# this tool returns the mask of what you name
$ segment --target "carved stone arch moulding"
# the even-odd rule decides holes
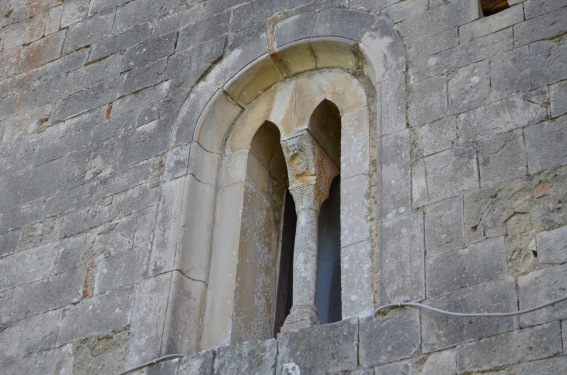
[[[236,187],[246,173],[247,158],[251,139],[265,120],[275,124],[283,137],[306,127],[310,116],[323,99],[327,99],[338,107],[341,117],[341,249],[343,301],[343,318],[369,315],[378,304],[378,272],[376,258],[377,229],[370,226],[371,217],[381,216],[377,202],[370,199],[381,189],[381,173],[376,148],[383,134],[405,128],[405,112],[398,110],[405,102],[405,56],[401,42],[392,25],[385,19],[361,12],[334,9],[312,14],[299,14],[281,21],[226,55],[190,93],[177,118],[171,149],[191,148],[188,173],[166,181],[149,266],[149,274],[157,274],[177,269],[185,277],[171,285],[161,352],[193,352],[212,347],[231,344],[238,252],[234,247],[239,231],[223,232],[228,228],[239,228],[241,201]],[[298,93],[308,93],[298,100]]]

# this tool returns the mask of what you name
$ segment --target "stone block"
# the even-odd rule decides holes
[[[562,115],[567,113],[567,81],[562,81],[550,87],[551,116],[553,117]]]
[[[418,43],[412,44],[408,46],[408,53],[413,61],[426,61],[429,57],[454,47],[458,45],[459,41],[458,32],[457,34],[458,29],[454,28],[425,39],[423,39]]]
[[[536,42],[529,45],[530,55],[530,65],[532,70],[530,77],[532,89],[543,87],[549,84],[552,84],[567,78],[567,68],[563,62],[567,60],[567,45],[560,43],[558,38],[557,40],[545,40]],[[567,7],[565,9],[564,15],[567,15]]]
[[[524,20],[523,6],[513,6],[489,17],[483,17],[478,19],[459,28],[459,37],[462,42],[469,42],[480,37],[490,34],[502,29],[510,27]]]
[[[102,81],[106,81],[115,77],[120,73],[121,68],[122,56],[120,55],[113,55],[109,57],[75,70],[68,73],[65,83],[64,92],[65,95],[69,95],[93,86]]]
[[[413,360],[408,360],[379,366],[374,369],[374,375],[390,375],[409,374],[413,374],[417,373],[418,369],[418,364],[417,366],[416,360],[412,359]]]
[[[136,44],[148,39],[151,33],[151,30],[148,24],[142,24],[126,30],[120,33],[114,33],[96,42],[91,45],[91,51],[89,57],[89,61],[95,61],[112,54],[123,51]]]
[[[195,354],[185,357],[180,365],[176,375],[213,375],[214,360],[216,356],[216,351],[210,350]]]
[[[560,374],[567,369],[567,357],[563,357],[559,358],[552,358],[536,361],[521,364],[516,367],[516,375],[537,375],[556,374]]]
[[[564,20],[567,15],[567,7],[563,7],[543,15],[542,16],[529,19],[514,26],[514,41],[516,45],[524,45],[539,40],[553,37],[562,33],[565,31]],[[541,27],[541,25],[549,25],[546,27]],[[539,7],[541,11],[545,8]]]
[[[114,289],[130,285],[140,280],[144,275],[149,254],[149,250],[146,245],[125,251],[121,251],[111,256],[100,259],[96,264],[96,269],[94,291],[94,295],[100,295]]]
[[[117,7],[118,7],[129,1],[130,0],[91,0],[90,3],[88,14],[91,15]]]
[[[47,311],[63,307],[80,300],[82,287],[84,286],[85,272],[83,268],[76,268],[68,272],[61,273],[52,277],[18,287],[14,291],[14,296],[19,296],[24,295],[28,297],[25,300],[19,299],[12,302],[17,310],[20,317],[31,316]]]
[[[82,20],[87,17],[87,15],[89,8],[89,4],[90,0],[73,0],[67,1],[64,5],[63,10],[60,21],[62,28],[69,26]]]
[[[341,246],[346,246],[367,240],[370,236],[370,227],[368,221],[370,207],[367,200],[361,198],[367,195],[369,187],[368,175],[360,175],[346,179],[341,181],[340,213],[341,229],[341,236],[340,240]]]
[[[368,127],[369,118],[368,109],[364,108],[344,115],[341,118],[341,160],[340,170],[342,171],[341,178],[344,179],[367,172],[369,169],[370,151],[370,147],[368,139]]]
[[[64,47],[64,52],[68,52],[93,43],[101,39],[107,35],[110,34],[114,20],[114,12],[107,12],[87,19],[70,27],[67,36]]]
[[[477,145],[479,161],[481,186],[490,185],[524,176],[527,172],[527,166],[526,153],[524,147],[524,138],[521,131],[517,130],[510,132],[497,134],[485,139],[480,140]]]
[[[416,129],[417,135],[418,148],[423,152],[423,156],[426,156],[446,150],[453,146],[457,139],[456,132],[457,134],[457,123],[455,117],[445,117],[445,118],[426,124],[423,126]]]
[[[58,373],[63,374],[72,373],[73,369],[73,362],[74,362],[72,345],[66,345],[59,348],[38,353],[36,357],[34,372],[44,374],[54,374]]]
[[[115,101],[112,108],[112,115],[117,117],[134,110],[151,105],[151,103],[157,102],[165,98],[169,90],[170,82],[163,82],[150,87],[149,87],[130,95],[125,96]],[[148,124],[144,124],[145,127]],[[150,129],[146,128],[144,129],[148,130]]]
[[[164,323],[168,306],[169,291],[172,283],[172,273],[166,273],[158,276],[147,278],[137,284],[135,288],[129,288],[132,295],[130,299],[132,309],[130,320],[132,336],[125,362],[124,367],[128,368],[136,366],[140,364],[158,357],[161,353],[160,352],[164,330]]]
[[[55,310],[42,314],[36,315],[26,320],[25,326],[22,331],[22,335],[20,345],[20,352],[25,355],[31,354],[53,348],[56,344],[56,340],[59,330],[58,324],[59,324],[61,311],[57,310]]]
[[[463,245],[463,206],[461,197],[449,199],[427,206],[425,210],[425,248],[427,257],[430,257],[451,251],[455,251],[461,249]]]
[[[411,43],[415,42],[453,28],[463,25],[472,21],[479,17],[479,8],[476,2],[457,0],[444,6],[433,8],[426,12],[417,15],[411,18],[402,21],[400,28],[404,39]]]
[[[567,147],[565,147],[565,139],[567,139],[567,116],[563,116],[554,121],[546,122],[525,128],[524,133],[528,163],[528,173],[533,174],[545,169],[549,169],[567,162]]]
[[[401,75],[392,77],[382,82],[381,87],[381,95],[380,99],[382,104],[381,107],[382,134],[389,134],[397,131],[406,128],[406,88],[405,75]]]
[[[276,375],[303,373],[316,373],[335,372],[353,370],[357,365],[357,352],[358,320],[352,319],[335,323],[315,326],[294,332],[285,333],[278,338],[277,366]]]
[[[528,19],[538,16],[548,14],[557,9],[565,6],[565,3],[561,0],[524,0],[524,6],[525,18]],[[514,0],[515,2],[520,0]]]
[[[365,241],[352,245],[341,248],[341,277],[342,315],[343,319],[353,317],[367,316],[372,314],[374,309],[374,293],[371,280],[374,278],[372,262],[368,261],[372,258],[372,248],[369,242]]]
[[[134,0],[117,9],[116,13],[115,30],[119,30],[140,24],[144,22],[149,21],[164,15],[173,13],[176,9],[180,8],[183,1],[179,0],[163,0],[158,2],[151,0]]]
[[[114,197],[113,198],[110,215],[110,219],[114,220],[114,219],[128,216],[135,212],[146,208],[158,203],[159,199],[159,189],[151,189],[147,186],[142,184],[119,194]]]
[[[481,338],[487,337],[514,329],[514,322],[512,318],[469,318],[449,316],[432,312],[422,312],[422,336],[424,352],[431,352]],[[468,313],[473,312],[511,312],[517,310],[517,306],[514,281],[510,278],[503,278],[479,284],[469,287],[451,291],[438,297],[428,298],[427,304],[434,307],[449,311]]]
[[[441,295],[449,291],[457,290],[485,282],[503,277],[507,274],[507,260],[503,237],[495,238],[471,244],[468,248],[432,257],[428,257],[426,261],[426,276],[427,294],[429,297]]]
[[[412,126],[418,125],[433,121],[444,117],[448,107],[447,88],[446,81],[444,76],[438,76],[414,83],[413,90],[409,104],[408,113],[409,121]]]
[[[55,108],[52,116],[54,120],[63,120],[107,104],[111,102],[118,97],[118,89],[122,79],[121,77],[117,76],[101,82],[91,87],[68,96],[59,101]]]
[[[476,158],[476,150],[469,148],[461,147],[463,148],[455,148],[432,155],[425,158],[425,164],[427,176],[427,181],[429,197],[431,201],[436,201],[456,196],[464,191],[476,189],[479,185]]]
[[[532,272],[518,278],[519,292],[519,305],[522,310],[538,306],[565,296],[565,285],[567,277],[567,264],[561,265]],[[520,322],[522,326],[534,325],[565,318],[567,311],[567,303],[565,301],[554,305],[520,317]]]
[[[180,272],[174,271],[172,281],[172,286],[169,293],[169,306],[167,310],[167,317],[165,321],[165,329],[162,347],[162,351],[170,353],[193,353],[199,349],[199,342],[202,332],[200,328],[202,323],[202,313],[205,307],[206,286],[205,282],[191,279]]]
[[[217,354],[214,365],[214,374],[258,374],[273,374],[276,366],[276,357],[278,353],[278,345],[276,339],[271,339],[263,342],[259,341],[255,342],[251,341],[227,347],[221,347],[217,349]]]
[[[60,333],[57,338],[57,345],[61,345],[92,334],[106,332],[123,327],[129,324],[131,320],[132,306],[134,298],[134,288],[130,287],[116,290],[104,295],[83,300],[81,303],[71,308],[61,320],[61,328]],[[103,315],[105,319],[100,319]]]
[[[562,352],[559,322],[502,334],[494,336],[457,347],[457,366],[458,374],[477,371],[483,371],[492,369],[525,361],[535,360],[549,357]]]
[[[425,164],[423,159],[418,159],[412,169],[412,207],[415,208],[420,207],[428,203],[429,199],[429,195],[427,190],[426,173],[425,168]]]
[[[456,364],[455,357],[456,353],[452,350],[448,350],[430,354],[427,359],[420,374],[423,375],[452,375],[456,373]]]
[[[13,253],[17,250],[20,238],[20,230],[14,230],[1,234],[0,235],[0,257]]]
[[[275,0],[254,0],[243,4],[243,5],[232,10],[232,20],[230,26],[230,31],[233,32],[242,30],[256,24],[263,23],[285,9],[286,3]]]
[[[503,97],[507,97],[511,95],[523,93],[529,91],[531,87],[530,76],[531,70],[529,52],[529,46],[523,46],[495,56],[491,61],[490,79],[492,88]]]
[[[364,12],[352,11],[341,9],[330,9],[323,10],[317,15],[317,19],[311,34],[313,38],[319,37],[338,36],[347,38],[356,41],[360,40],[369,27],[374,24],[375,18],[373,15]]]
[[[156,84],[165,79],[165,73],[167,65],[167,58],[162,59],[140,67],[137,67],[127,72],[124,76],[124,78],[120,92],[120,96],[122,96]]]
[[[165,168],[163,177],[164,181],[170,180],[179,177],[186,175],[188,170],[188,166],[191,147],[191,144],[186,144],[175,147],[168,152],[165,164]]]
[[[540,105],[527,100],[523,100],[518,98],[510,98],[504,100],[498,101],[489,105],[472,110],[458,116],[458,138],[461,142],[466,143],[474,141],[491,134],[496,134],[509,131],[536,123],[544,119],[547,111]]]
[[[490,91],[489,61],[485,60],[461,68],[456,72],[454,76],[449,76],[448,81],[448,113],[452,114],[462,112],[479,106],[485,103],[488,98]]]
[[[277,47],[281,47],[289,43],[295,42],[300,40],[309,38],[314,28],[317,17],[310,13],[301,13],[285,19],[275,24],[274,33],[275,42]]]
[[[11,255],[0,259],[0,290],[8,289],[12,287],[29,283],[50,276],[53,272],[57,255],[59,251],[55,244],[49,244]]]
[[[542,263],[563,263],[567,262],[567,225],[550,231],[539,232],[536,237],[537,243],[538,260]]]
[[[228,33],[230,25],[230,12],[224,12],[202,20],[192,25],[186,27],[180,30],[177,45],[176,51],[184,51],[189,49],[193,49],[196,45],[205,44],[201,47],[207,48],[205,43],[209,43]],[[193,52],[195,54],[199,53]]]
[[[393,311],[389,312],[387,316],[379,318],[370,317],[360,320],[360,351],[359,356],[360,364],[364,367],[369,367],[384,364],[413,356],[419,349],[421,340],[419,312],[415,309],[401,308]]]
[[[426,12],[428,7],[428,1],[422,0],[405,0],[407,1],[398,2],[384,9],[384,14],[395,23],[414,17],[417,14]]]
[[[382,137],[381,145],[378,146],[381,148],[381,193],[380,200],[382,216],[382,220],[390,220],[405,215],[410,211],[411,199],[410,180],[411,180],[410,157],[410,150],[409,131],[406,129]]]
[[[384,294],[388,298],[387,302],[415,301],[425,298],[424,252],[423,215],[418,212],[389,221],[383,224],[380,236],[382,237],[381,249],[381,282]]]
[[[123,70],[144,66],[149,63],[171,55],[174,51],[177,40],[177,33],[171,33],[157,38],[148,40],[128,48],[124,54],[122,64]]]
[[[91,336],[78,340],[73,343],[73,373],[82,374],[116,374],[125,369],[124,364],[125,354],[128,348],[130,337],[130,331],[126,328]]]

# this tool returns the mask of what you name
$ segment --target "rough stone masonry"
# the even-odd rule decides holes
[[[135,369],[131,374],[351,374],[355,375],[436,374],[549,375],[567,372],[567,301],[515,318],[461,318],[405,307],[374,317],[372,312],[383,304],[410,301],[459,312],[514,312],[567,296],[567,0],[1,0],[0,5],[0,374],[116,374],[169,354],[181,354]],[[365,99],[356,111],[341,112],[341,241],[343,321],[240,342],[234,334],[242,316],[232,307],[239,294],[239,279],[255,276],[238,271],[245,260],[237,246],[245,218],[238,217],[243,187],[258,174],[238,157],[232,146],[242,140],[245,157],[250,147],[237,124],[271,121],[283,132],[287,120],[298,128],[309,122],[282,115],[292,102],[298,112],[309,103],[328,99],[340,110],[349,106],[356,95]],[[347,75],[353,84],[339,86],[319,78]],[[233,285],[215,283],[218,274],[232,278]],[[222,324],[213,317],[227,311]],[[236,260],[228,262],[223,249]]]

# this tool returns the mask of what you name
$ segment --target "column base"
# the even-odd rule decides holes
[[[301,305],[292,307],[290,313],[286,319],[279,333],[295,332],[301,329],[309,327],[320,324],[317,313],[317,309],[313,306],[307,305]]]

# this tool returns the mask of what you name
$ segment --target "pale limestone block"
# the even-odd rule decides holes
[[[205,149],[197,142],[193,142],[191,148],[191,152],[189,156],[189,164],[188,173],[193,175],[198,179],[203,182],[214,185],[216,183],[217,173],[220,163],[220,157],[217,153],[211,152]]]
[[[220,179],[220,186],[226,186],[232,184],[236,182],[243,182],[246,177],[248,161],[248,156],[251,151],[245,150],[240,150],[240,151],[233,153],[228,154],[222,159],[222,163]]]
[[[308,43],[301,43],[291,46],[286,45],[283,49],[278,48],[275,52],[282,63],[286,68],[286,72],[289,76],[316,69],[317,65],[316,56]]]
[[[342,116],[341,121],[341,177],[344,179],[369,171],[369,143],[368,130],[369,118],[368,109],[364,108],[353,112],[348,113]]]
[[[374,277],[372,263],[372,247],[368,240],[341,248],[341,280],[342,316],[344,320],[351,317],[358,317],[372,315],[374,308],[374,298],[373,285],[372,281]]]
[[[319,69],[339,67],[353,72],[357,66],[357,57],[353,54],[351,49],[353,42],[342,39],[334,41],[330,38],[325,38],[325,42],[317,42],[316,39],[312,39],[311,45],[317,61],[317,66]]]
[[[368,220],[369,212],[368,201],[366,197],[368,193],[369,185],[369,179],[367,175],[360,175],[346,179],[341,179],[341,246],[347,246],[358,242],[367,240],[370,235],[370,229]]]
[[[180,249],[179,253],[180,257],[180,267],[186,275],[196,280],[205,281],[208,275],[210,251],[212,239],[210,235],[214,220],[215,193],[216,191],[215,186],[206,184],[199,181],[192,176],[188,176],[187,182],[188,186],[184,202],[182,218]]]
[[[403,129],[407,126],[406,121],[406,91],[405,82],[406,76],[405,75],[395,76],[384,81],[381,86],[382,89],[381,96],[382,103],[381,108],[382,134],[388,134]]]
[[[412,202],[414,207],[420,207],[428,203],[429,198],[427,188],[427,184],[425,170],[425,164],[423,159],[419,159],[415,164],[412,169]]]

